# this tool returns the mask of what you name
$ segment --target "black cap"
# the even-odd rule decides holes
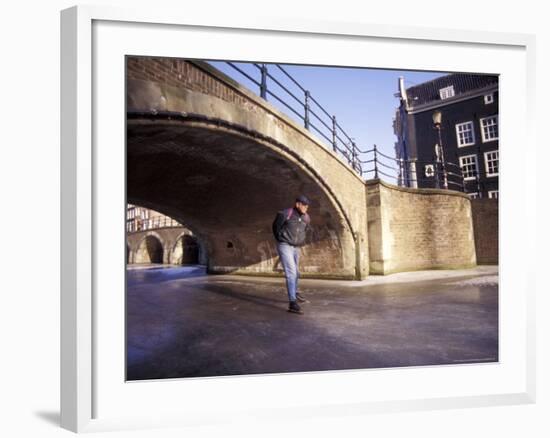
[[[299,202],[305,205],[309,205],[310,203],[309,199],[306,196],[302,195],[301,195],[296,198],[296,202]]]

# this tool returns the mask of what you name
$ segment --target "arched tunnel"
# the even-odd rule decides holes
[[[137,249],[135,256],[135,263],[146,263],[163,264],[163,254],[164,250],[163,245],[161,241],[157,236],[153,235],[146,235],[141,241]]]
[[[206,259],[206,254],[202,254],[202,250],[200,241],[195,236],[187,234],[187,231],[178,236],[173,246],[170,256],[170,263],[174,265],[191,265],[202,264],[201,262]]]
[[[283,144],[242,127],[205,118],[179,117],[154,112],[149,114],[129,114],[127,122],[127,188],[128,202],[154,209],[174,218],[194,232],[207,248],[209,273],[236,273],[268,275],[281,271],[271,226],[277,211],[292,206],[297,195],[304,194],[310,198],[311,227],[306,246],[302,249],[301,268],[303,276],[330,278],[355,278],[355,247],[351,225],[336,198],[315,170]]]

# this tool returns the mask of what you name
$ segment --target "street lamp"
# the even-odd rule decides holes
[[[441,162],[443,173],[443,184],[445,189],[448,189],[447,173],[446,169],[444,153],[441,135],[441,127],[442,115],[441,111],[437,110],[432,115],[433,124],[438,133],[438,153],[436,153],[437,161]],[[436,177],[439,179],[439,176]]]
[[[434,126],[439,127],[440,127],[442,118],[442,114],[441,111],[437,110],[432,114],[432,118]]]

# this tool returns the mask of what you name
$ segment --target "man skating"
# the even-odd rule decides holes
[[[310,224],[310,218],[307,212],[309,207],[310,201],[306,196],[301,195],[296,198],[294,207],[283,210],[278,212],[272,226],[274,236],[277,242],[277,248],[284,271],[289,301],[289,312],[304,314],[297,302],[303,302],[307,301],[301,294],[297,292],[299,275],[299,259],[300,247],[305,245],[306,238],[306,234]]]

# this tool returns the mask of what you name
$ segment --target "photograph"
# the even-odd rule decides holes
[[[272,5],[246,0],[200,2],[123,0],[83,3],[30,1],[8,3],[3,10],[2,120],[4,127],[1,180],[4,189],[3,292],[2,431],[7,438],[59,438],[81,433],[100,438],[294,438],[344,438],[360,436],[390,438],[550,437],[550,378],[550,321],[545,315],[550,299],[545,279],[550,234],[545,166],[550,160],[544,111],[550,100],[550,28],[544,1],[516,3],[464,0],[449,13],[440,2],[304,2],[281,0]]]
[[[398,70],[352,66],[295,64],[242,60],[199,59],[125,55],[125,204],[120,207],[125,215],[126,237],[125,344],[126,381],[133,381],[432,366],[462,366],[499,361],[499,75],[488,72]]]

